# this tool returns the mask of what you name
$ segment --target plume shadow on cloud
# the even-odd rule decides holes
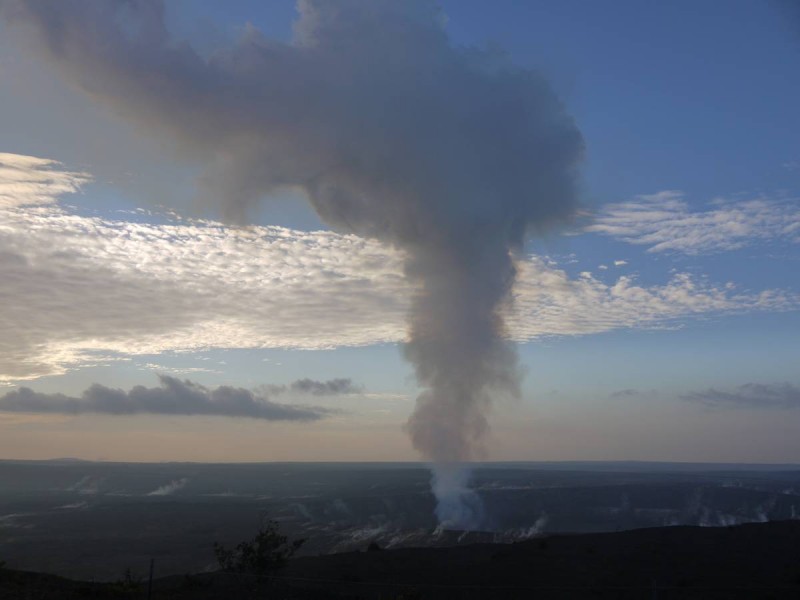
[[[159,375],[160,387],[149,388],[139,385],[127,392],[93,383],[79,398],[70,397],[60,393],[50,394],[38,393],[27,387],[23,387],[0,396],[0,411],[17,412],[75,414],[95,413],[113,415],[151,414],[174,415],[205,415],[250,418],[274,421],[313,421],[321,419],[335,412],[330,409],[311,406],[282,404],[271,401],[264,395],[242,388],[223,386],[211,389],[188,380],[182,380],[166,375]]]
[[[683,395],[682,399],[716,408],[742,408],[765,409],[800,409],[800,388],[789,383],[777,384],[747,383],[735,388],[731,391],[719,390],[712,388]]]

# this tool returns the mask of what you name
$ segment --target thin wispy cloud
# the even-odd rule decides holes
[[[797,294],[774,290],[766,290],[759,293],[735,293],[731,287],[714,285],[704,278],[685,273],[677,273],[664,285],[641,285],[631,276],[622,276],[610,284],[601,281],[588,272],[577,278],[570,278],[566,272],[548,266],[539,257],[531,257],[520,265],[521,277],[515,289],[515,307],[509,320],[514,340],[523,341],[554,335],[582,335],[626,328],[658,328],[678,326],[688,318],[703,318],[757,311],[777,311],[795,309],[800,306],[800,298]]]
[[[640,394],[639,390],[631,388],[627,388],[610,393],[609,396],[611,398],[624,398],[635,397]]]
[[[53,160],[29,156],[0,152],[0,209],[23,206],[30,206],[54,203],[60,195],[78,191],[82,185],[91,179],[87,173],[73,172],[64,169],[62,164]]]
[[[275,403],[262,389],[254,391],[243,388],[227,386],[209,388],[193,382],[159,374],[160,386],[151,388],[139,385],[128,391],[111,388],[94,383],[77,398],[58,393],[52,394],[38,393],[25,386],[0,396],[0,412],[47,413],[74,415],[91,413],[113,415],[157,414],[166,415],[206,415],[260,419],[272,421],[315,421],[332,414],[331,409],[306,405]],[[310,382],[324,389],[338,390],[339,382],[348,380],[334,380],[330,382]]]
[[[729,390],[719,390],[714,388],[693,392],[683,395],[682,399],[711,407],[720,408],[782,409],[800,409],[800,388],[789,383],[776,384],[748,383]]]
[[[164,225],[82,216],[56,203],[59,194],[77,189],[78,179],[69,182],[16,190],[13,201],[0,207],[0,359],[0,381],[18,381],[65,372],[69,368],[98,363],[98,356],[156,355],[168,351],[190,352],[212,348],[291,348],[320,349],[405,341],[405,319],[413,289],[403,274],[401,254],[372,240],[325,231],[304,232],[278,227],[228,228],[217,222],[174,220]],[[586,273],[576,279],[541,257],[532,256],[520,261],[513,305],[506,307],[509,336],[520,342],[553,335],[582,335],[622,328],[648,328],[679,324],[683,319],[758,311],[790,310],[800,306],[798,294],[778,290],[744,291],[679,272],[663,285],[644,285],[627,276],[605,283]],[[3,173],[5,189],[13,189],[14,179],[33,180],[40,169],[57,179],[55,163],[20,158],[15,169]]]
[[[684,199],[684,193],[677,191],[663,191],[656,194],[639,196],[633,201],[611,204],[602,208],[586,231],[605,235],[635,245],[647,246],[647,252],[675,252],[693,255],[733,250],[760,242],[800,243],[800,207],[797,201],[780,201],[761,198],[743,201],[716,201],[706,210],[693,210]]]
[[[293,392],[318,396],[324,396],[353,394],[361,392],[363,389],[356,385],[349,379],[345,378],[341,378],[325,381],[318,381],[306,378],[292,382],[288,389]]]

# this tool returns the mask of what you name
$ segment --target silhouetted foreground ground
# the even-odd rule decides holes
[[[552,536],[509,545],[483,544],[449,548],[402,549],[352,553],[295,559],[277,576],[264,582],[250,577],[214,573],[158,579],[153,584],[152,599],[263,598],[551,598],[769,599],[800,598],[800,521],[786,521],[721,528],[673,527],[598,534]],[[40,574],[0,570],[0,598],[147,598],[147,585],[99,584],[73,581]]]

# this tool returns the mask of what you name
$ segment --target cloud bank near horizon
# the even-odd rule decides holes
[[[0,171],[0,196],[10,200],[0,204],[0,302],[0,382],[28,380],[95,363],[102,354],[147,355],[171,351],[188,352],[213,348],[289,348],[318,349],[402,342],[406,339],[405,319],[413,288],[403,276],[402,254],[372,240],[325,231],[304,232],[278,227],[231,228],[217,222],[179,220],[158,224],[80,214],[58,203],[59,196],[77,190],[90,179],[87,174],[71,172],[54,161],[4,154]],[[623,328],[656,328],[679,325],[687,319],[760,311],[794,310],[800,307],[800,296],[791,290],[739,291],[732,283],[714,284],[705,278],[679,272],[660,285],[644,285],[626,273],[606,282],[588,272],[574,278],[545,257],[531,255],[518,263],[519,277],[513,289],[513,304],[505,309],[510,338],[521,343],[550,336],[586,335]]]
[[[800,388],[789,383],[775,384],[753,383],[747,383],[730,390],[719,390],[715,388],[692,392],[680,397],[684,400],[701,404],[713,408],[768,409],[777,410],[800,409]]]
[[[328,408],[305,405],[276,403],[269,396],[284,395],[288,392],[317,395],[338,395],[356,393],[357,387],[348,379],[338,379],[322,382],[309,379],[298,380],[287,386],[261,386],[257,392],[240,387],[224,386],[209,388],[189,380],[184,380],[161,374],[159,378],[161,386],[149,388],[138,384],[128,392],[93,383],[79,398],[71,397],[59,393],[53,394],[38,393],[25,386],[0,396],[0,412],[47,413],[74,415],[91,413],[122,416],[140,414],[183,415],[205,415],[260,419],[271,421],[316,421],[337,412]]]

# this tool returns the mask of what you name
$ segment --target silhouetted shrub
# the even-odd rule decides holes
[[[267,521],[260,529],[252,541],[246,541],[239,543],[234,549],[227,549],[216,541],[214,545],[214,552],[221,569],[228,572],[249,573],[263,575],[282,567],[304,543],[304,539],[292,541],[278,531],[278,524],[274,521]]]

